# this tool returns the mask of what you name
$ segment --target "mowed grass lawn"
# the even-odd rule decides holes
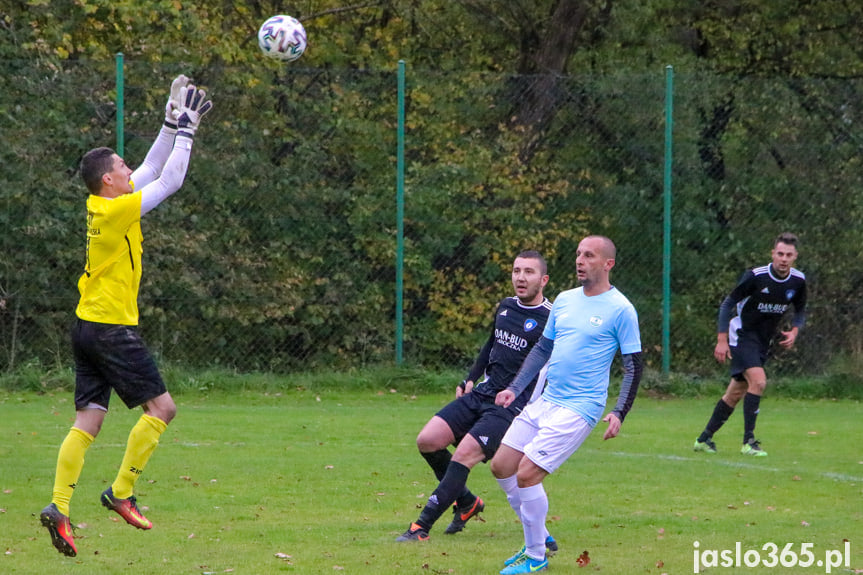
[[[71,393],[38,394],[0,391],[0,550],[0,573],[55,574],[352,573],[493,574],[522,543],[521,528],[485,464],[471,474],[470,487],[487,501],[484,522],[472,520],[461,534],[443,535],[449,513],[436,526],[428,542],[399,544],[393,541],[417,515],[437,482],[413,444],[420,427],[451,397],[438,394],[414,396],[389,391],[185,393],[176,397],[180,410],[138,484],[137,494],[155,528],[144,533],[127,525],[98,505],[99,494],[111,483],[122,456],[127,433],[141,412],[127,410],[117,401],[92,449],[71,505],[79,556],[67,559],[54,550],[37,514],[50,500],[57,450],[73,419]],[[850,567],[833,568],[834,574],[863,570],[863,403],[851,401],[764,399],[757,432],[770,457],[746,458],[738,453],[743,417],[738,411],[716,438],[719,455],[695,454],[691,448],[716,399],[659,400],[640,397],[617,439],[601,441],[601,424],[578,453],[544,483],[550,499],[549,527],[562,549],[551,561],[550,573],[693,573],[695,541],[701,550],[761,550],[768,542],[800,552],[802,543],[811,543],[815,559],[823,561],[826,551],[850,548]],[[701,573],[824,573],[827,565],[807,567],[702,567]],[[576,560],[586,550],[591,562],[581,569]]]

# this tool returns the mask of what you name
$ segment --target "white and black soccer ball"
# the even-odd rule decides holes
[[[304,27],[297,19],[287,15],[276,15],[266,20],[258,30],[258,44],[263,53],[270,57],[284,61],[293,61],[298,59],[304,52],[307,46],[307,36]]]

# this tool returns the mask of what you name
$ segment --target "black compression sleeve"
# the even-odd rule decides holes
[[[641,352],[622,355],[624,373],[620,391],[615,407],[612,411],[622,423],[631,408],[637,393],[643,369]]]
[[[525,359],[519,371],[514,379],[507,389],[513,391],[518,397],[537,376],[539,372],[549,359],[554,346],[554,341],[542,335]]]
[[[723,301],[720,306],[718,318],[718,324],[717,333],[727,333],[729,330],[730,321],[734,310],[735,303],[729,295]]]
[[[493,333],[481,349],[480,352],[465,381],[470,381],[477,382],[483,375],[488,365],[490,356],[490,352],[494,342],[494,335]]]

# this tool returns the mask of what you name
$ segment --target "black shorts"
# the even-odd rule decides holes
[[[108,409],[111,389],[115,390],[120,399],[131,409],[165,393],[167,390],[151,355],[145,346],[136,328],[131,326],[96,323],[78,319],[71,332],[75,365],[76,384],[75,389],[75,406],[77,411],[93,403]]]
[[[487,461],[493,457],[500,445],[503,437],[517,414],[516,410],[495,405],[493,401],[474,393],[468,393],[443,407],[436,415],[442,418],[449,425],[455,437],[456,443],[460,442],[467,434],[471,434],[481,447]]]
[[[731,375],[735,380],[744,381],[743,371],[753,367],[763,367],[767,361],[769,346],[764,344],[757,339],[749,338],[739,338],[736,346],[730,348],[731,355],[730,370]]]

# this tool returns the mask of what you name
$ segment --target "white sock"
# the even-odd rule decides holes
[[[532,558],[540,560],[545,558],[545,542],[547,535],[545,524],[548,510],[548,498],[541,483],[536,485],[518,489],[521,501],[521,517],[525,539],[526,554]]]
[[[513,474],[512,476],[496,480],[506,495],[507,500],[519,519],[521,521],[521,500],[517,483],[517,475]]]

